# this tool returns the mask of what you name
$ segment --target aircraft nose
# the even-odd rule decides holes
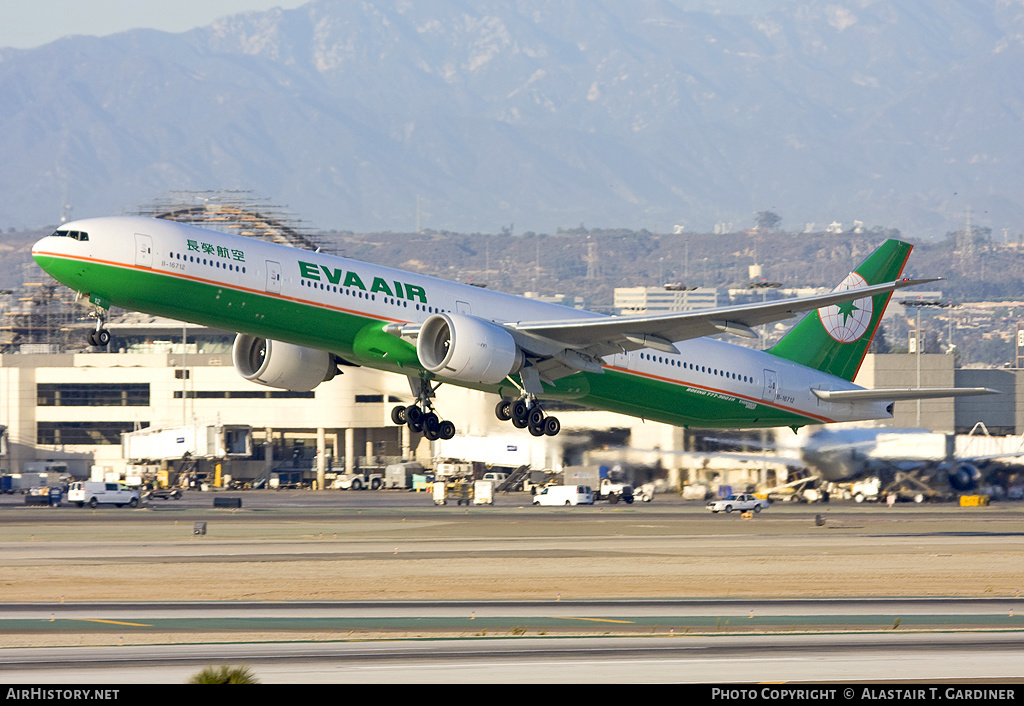
[[[40,266],[44,266],[43,262],[51,259],[49,254],[53,252],[54,238],[51,236],[47,236],[35,242],[31,250],[32,257]]]
[[[32,247],[31,252],[33,258],[38,262],[41,256],[48,250],[46,244],[51,237],[47,236],[35,242]]]
[[[65,238],[57,237],[52,235],[41,238],[32,247],[31,253],[34,260],[40,268],[52,276],[54,276],[54,268],[58,263],[60,256],[65,250],[66,246],[64,242]]]

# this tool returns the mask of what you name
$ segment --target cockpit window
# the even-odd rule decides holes
[[[66,230],[57,230],[51,235],[54,237],[69,237],[76,240],[83,241],[88,241],[89,239],[88,233],[80,231]]]

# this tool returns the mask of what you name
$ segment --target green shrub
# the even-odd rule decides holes
[[[207,667],[192,677],[187,683],[194,684],[255,684],[260,682],[248,667],[244,666],[233,667],[226,665],[218,667]]]

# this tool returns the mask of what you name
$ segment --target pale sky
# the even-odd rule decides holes
[[[261,11],[274,7],[293,8],[305,4],[309,0],[0,0],[0,47],[30,48],[39,46],[69,35],[84,35],[103,36],[135,28],[150,28],[175,33],[206,25],[223,16],[254,10]]]

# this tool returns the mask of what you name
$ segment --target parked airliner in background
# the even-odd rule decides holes
[[[800,431],[799,435],[779,434],[772,443],[756,439],[732,439],[704,437],[709,441],[745,450],[713,452],[704,455],[743,461],[783,463],[791,468],[805,468],[810,472],[807,481],[817,479],[831,483],[844,483],[878,477],[888,482],[898,474],[915,479],[937,490],[970,491],[983,481],[983,468],[997,468],[1016,464],[1024,455],[1024,450],[1018,448],[1008,452],[977,454],[958,453],[955,436],[921,429],[896,429],[888,427],[854,427],[841,425],[827,427],[809,427]],[[768,453],[752,453],[746,449],[759,448]]]
[[[394,408],[391,419],[431,438],[452,438],[456,426],[439,418],[432,403],[437,384],[448,383],[493,392],[502,398],[495,415],[537,436],[558,434],[560,422],[542,411],[544,400],[561,400],[676,425],[727,428],[800,426],[830,422],[890,418],[895,400],[986,393],[984,388],[866,390],[852,383],[893,290],[934,280],[898,280],[913,246],[894,240],[886,241],[829,295],[650,316],[606,316],[320,253],[158,219],[111,216],[68,223],[34,245],[33,256],[43,270],[87,299],[98,322],[89,343],[106,345],[105,312],[113,306],[238,332],[233,349],[234,368],[247,380],[278,388],[307,392],[337,374],[340,365],[360,365],[408,376],[416,403]],[[706,337],[723,332],[754,338],[753,326],[784,320],[802,312],[811,312],[771,350],[759,351]]]

